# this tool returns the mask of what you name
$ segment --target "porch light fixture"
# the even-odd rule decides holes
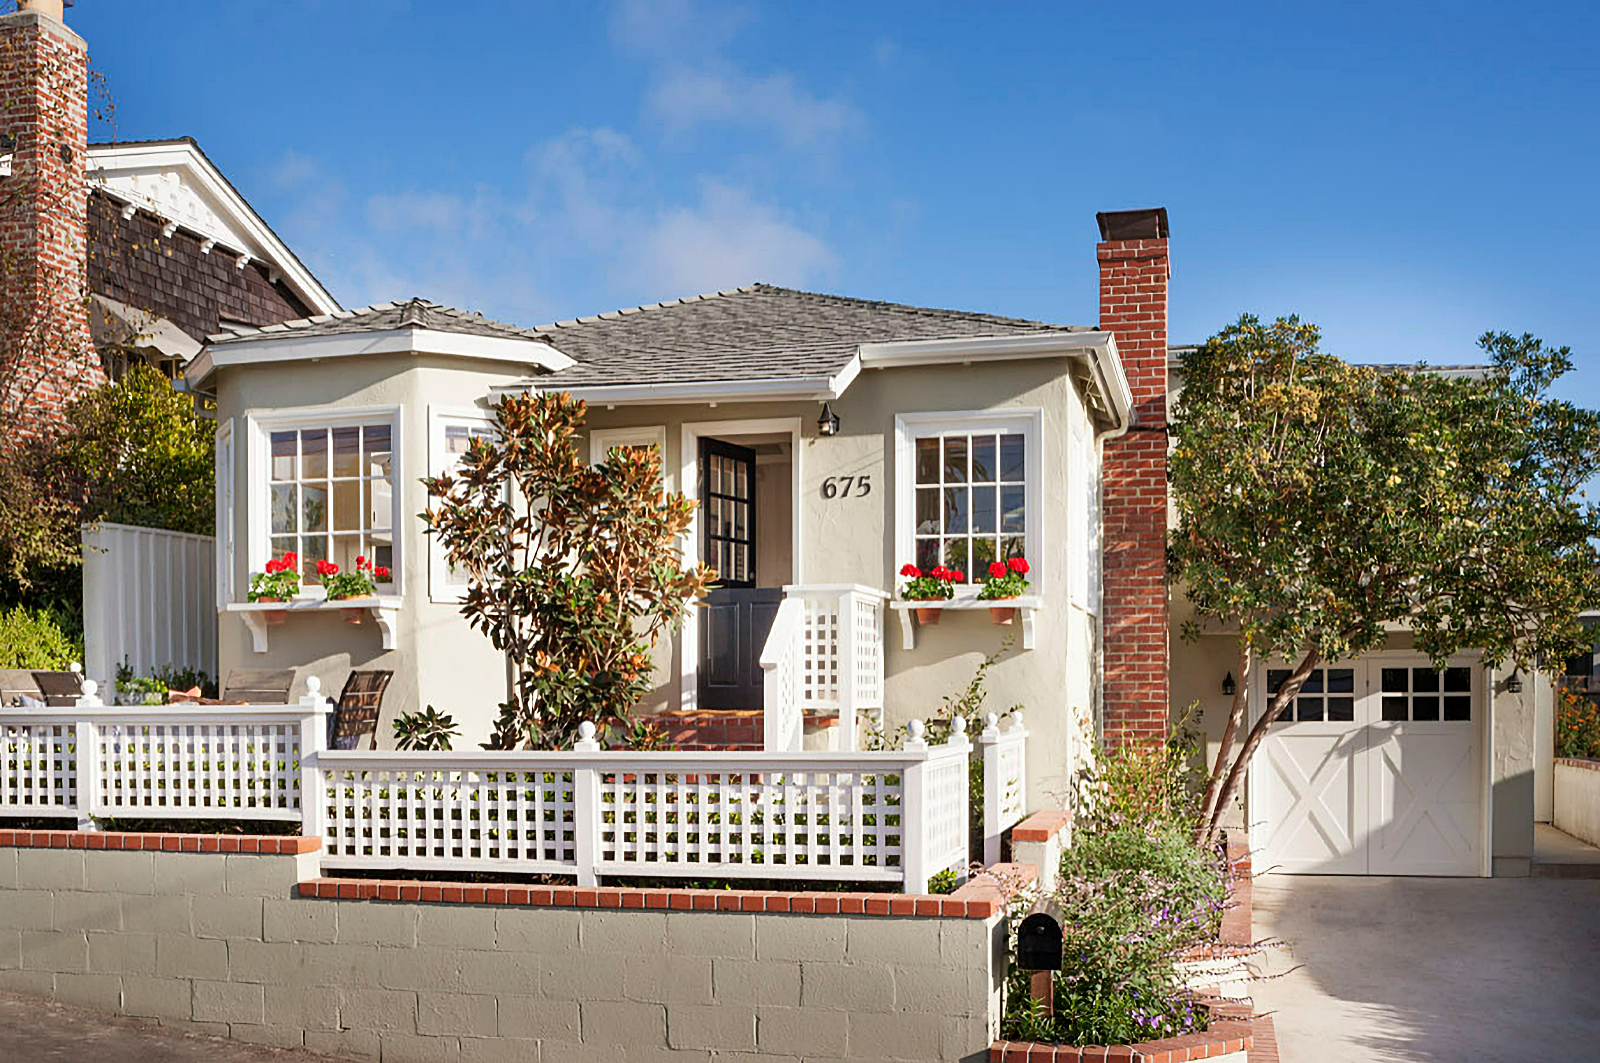
[[[831,403],[825,402],[820,416],[817,423],[819,435],[825,437],[837,436],[840,429],[840,417],[831,410]]]
[[[1236,683],[1230,671],[1225,676],[1221,686],[1221,693],[1226,696],[1233,696],[1236,692]]]
[[[1508,693],[1518,694],[1522,693],[1524,686],[1523,681],[1518,671],[1515,668],[1506,681],[1506,689]]]

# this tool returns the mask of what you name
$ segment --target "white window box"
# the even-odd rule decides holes
[[[290,614],[356,609],[366,609],[378,628],[382,638],[382,649],[387,650],[395,649],[394,624],[402,602],[399,596],[380,595],[330,601],[320,598],[305,597],[286,602],[229,603],[225,608],[227,612],[238,613],[251,632],[254,652],[262,655],[269,650],[269,628],[264,615],[268,611],[283,610]]]
[[[910,650],[915,647],[915,627],[912,612],[919,609],[934,609],[948,611],[987,610],[993,608],[1017,608],[1022,631],[1022,648],[1029,651],[1035,647],[1035,616],[1042,603],[1039,595],[1024,595],[1007,599],[983,600],[976,597],[976,592],[958,593],[953,599],[917,601],[898,599],[892,601],[889,606],[900,614],[903,649]]]

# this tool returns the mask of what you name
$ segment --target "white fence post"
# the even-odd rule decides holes
[[[576,883],[580,886],[595,886],[599,883],[596,867],[602,827],[600,813],[600,773],[594,764],[579,764],[573,767],[574,856],[576,861]],[[578,741],[574,742],[573,751],[580,753],[598,753],[601,747],[595,738],[596,726],[587,720],[580,723]]]
[[[999,862],[1001,851],[1001,830],[998,826],[1001,788],[998,748],[1000,737],[997,714],[989,713],[985,719],[985,726],[979,737],[983,767],[983,825],[984,835],[983,862],[987,868]]]
[[[319,762],[319,754],[328,748],[327,729],[331,702],[321,695],[321,680],[311,675],[306,682],[306,693],[300,703],[304,711],[300,725],[300,796],[302,819],[302,835],[309,837],[323,838],[326,834],[327,812],[327,783]]]
[[[73,750],[77,813],[77,828],[80,832],[97,830],[92,817],[97,807],[100,784],[99,759],[97,755],[98,734],[96,725],[91,721],[80,720],[75,723]],[[81,687],[82,692],[78,700],[78,707],[86,708],[104,707],[98,692],[98,684],[93,680],[83,680]]]
[[[852,588],[841,592],[836,605],[838,621],[835,627],[836,637],[840,640],[839,667],[839,709],[842,749],[854,752],[857,747],[857,710],[859,702],[859,689],[857,669],[857,636],[856,597]]]
[[[901,833],[904,892],[920,894],[927,892],[929,875],[925,820],[927,770],[925,760],[928,748],[925,725],[920,719],[913,719],[907,723],[907,737],[903,747],[907,753],[920,754],[921,758],[906,766],[902,780]]]

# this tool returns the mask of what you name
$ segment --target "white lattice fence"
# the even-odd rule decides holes
[[[78,798],[76,743],[76,724],[70,720],[48,719],[33,721],[0,716],[0,816],[77,816]]]
[[[1003,721],[991,713],[979,740],[984,766],[984,858],[986,865],[1000,861],[1001,834],[1026,816],[1026,732],[1021,713],[1016,711]]]
[[[805,611],[801,602],[786,598],[780,605],[759,658],[759,664],[763,671],[763,749],[768,752],[797,752],[803,746],[803,688],[802,670],[805,666]]]
[[[864,586],[845,584],[790,586],[785,588],[786,600],[803,604],[799,701],[807,712],[838,713],[843,749],[856,749],[856,713],[883,707],[883,607],[888,594]]]

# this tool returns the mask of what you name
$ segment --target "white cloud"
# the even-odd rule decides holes
[[[698,204],[671,208],[660,213],[638,239],[638,254],[632,258],[632,273],[643,288],[684,294],[719,290],[758,280],[803,287],[836,267],[837,258],[824,242],[771,206],[754,201],[746,190],[707,180]]]
[[[706,123],[719,122],[773,131],[791,149],[807,148],[861,131],[866,125],[865,114],[841,97],[821,98],[799,87],[790,75],[779,73],[757,78],[727,67],[719,71],[678,69],[667,74],[648,91],[645,106],[673,132],[681,131]]]

